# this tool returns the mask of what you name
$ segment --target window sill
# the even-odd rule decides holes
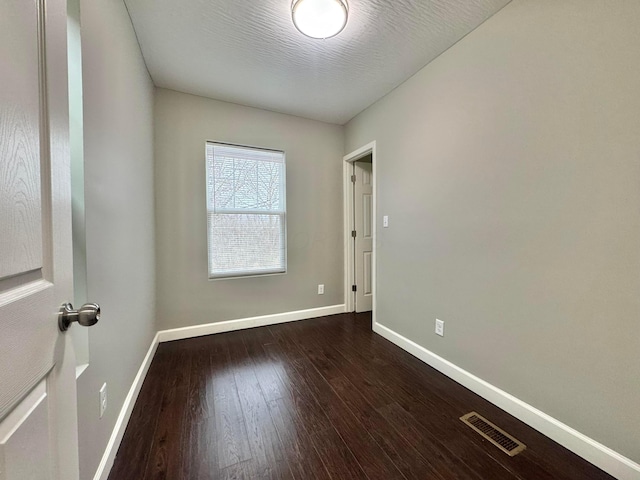
[[[285,271],[283,272],[259,273],[250,274],[244,275],[237,275],[221,276],[209,277],[208,280],[211,281],[230,280],[252,278],[258,278],[265,277],[286,275],[288,273]]]

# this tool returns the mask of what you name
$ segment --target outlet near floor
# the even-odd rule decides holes
[[[444,336],[444,321],[442,320],[436,319],[435,322],[435,333],[440,336]]]
[[[324,293],[324,284],[319,284],[318,287],[318,293],[319,295],[323,295]]]
[[[99,402],[100,414],[100,418],[102,418],[107,407],[107,385],[105,382],[101,388],[99,392]]]

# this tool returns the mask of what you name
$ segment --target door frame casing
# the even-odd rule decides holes
[[[377,177],[376,172],[377,164],[376,141],[372,141],[343,157],[343,207],[344,229],[344,286],[345,312],[355,312],[355,294],[352,290],[352,286],[355,282],[354,270],[355,262],[355,246],[350,232],[355,229],[353,205],[354,186],[351,180],[354,162],[370,154],[372,158],[372,180],[373,188],[372,229],[373,234],[372,271],[372,323],[376,324],[376,279],[377,263],[376,258],[377,218]]]

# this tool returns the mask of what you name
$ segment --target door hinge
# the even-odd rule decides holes
[[[355,174],[351,176],[351,179],[352,183],[356,183],[356,176]]]
[[[357,291],[357,287],[356,285],[352,285],[352,291],[355,292]]]
[[[356,238],[357,232],[356,234],[356,230],[352,230],[351,235],[354,238]]]

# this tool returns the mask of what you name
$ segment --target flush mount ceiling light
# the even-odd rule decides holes
[[[348,5],[346,0],[293,0],[292,7],[292,15],[293,23],[300,32],[309,37],[319,39],[324,39],[332,37],[336,35],[342,31],[346,25],[348,14]]]

